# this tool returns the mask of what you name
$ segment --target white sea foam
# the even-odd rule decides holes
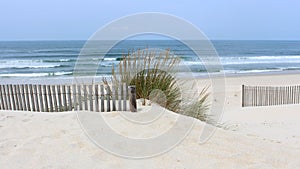
[[[255,64],[264,64],[281,63],[279,64],[288,63],[299,63],[300,65],[300,56],[244,56],[242,57],[220,57],[220,63],[223,65],[236,65]],[[202,65],[205,63],[198,59],[198,60],[190,61],[182,60],[182,64],[187,65]],[[211,60],[213,61],[210,61],[206,62],[206,64],[210,65],[219,64],[217,61]]]
[[[34,69],[43,68],[53,68],[61,66],[61,65],[56,64],[54,65],[42,65],[34,64],[36,65],[30,64],[26,64],[20,65],[22,64],[18,65],[12,65],[0,64],[0,69],[7,68],[15,68],[19,69],[24,68]]]
[[[54,72],[52,73],[14,73],[4,74],[0,74],[0,77],[41,77],[52,76],[56,76],[69,75],[73,73],[71,72]]]
[[[118,59],[116,58],[104,58],[104,61],[116,61]]]

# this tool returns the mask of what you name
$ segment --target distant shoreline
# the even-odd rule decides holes
[[[27,77],[23,78],[19,77],[9,78],[0,78],[0,84],[72,84],[75,76],[62,76],[60,77],[49,77],[33,78]],[[273,72],[251,73],[247,73],[227,74],[223,74],[219,73],[215,74],[210,74],[210,76],[207,75],[209,74],[199,74],[195,73],[192,77],[191,74],[190,73],[188,77],[186,77],[180,74],[176,77],[180,78],[185,79],[185,78],[190,79],[191,77],[195,78],[196,80],[214,78],[230,78],[251,77],[272,76],[293,75],[299,75],[300,77],[300,71],[285,71],[281,72]],[[102,82],[102,78],[105,77],[108,81],[110,78],[110,76],[105,75],[103,76],[98,76],[90,77],[92,76],[81,77],[77,77],[75,78],[81,82],[79,83],[89,83]]]

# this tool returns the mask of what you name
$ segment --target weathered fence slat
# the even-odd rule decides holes
[[[34,102],[36,111],[40,112],[38,111],[40,111],[38,97],[37,85],[33,85],[34,100],[36,100]]]
[[[49,112],[48,101],[47,96],[46,85],[44,85],[42,86],[43,94],[44,106],[44,110],[45,112]]]
[[[1,96],[2,102],[2,106],[4,110],[7,110],[7,105],[6,98],[5,89],[4,85],[1,85],[0,88],[1,86],[1,90],[2,98]]]
[[[118,86],[118,111],[122,111],[122,85],[121,82]]]
[[[15,85],[11,85],[13,98],[14,102],[14,105],[15,109],[13,110],[19,110],[19,107],[17,95],[16,86]]]
[[[100,89],[101,95],[100,93],[101,99],[101,112],[104,112],[104,88],[103,84],[100,85]]]
[[[112,111],[116,111],[116,86],[114,85],[112,85]]]
[[[63,104],[63,111],[66,111],[67,109],[67,101],[66,90],[66,86],[64,85],[62,85],[62,90]]]
[[[7,105],[6,98],[5,89],[4,85],[0,85],[2,96],[2,98],[1,96],[3,106],[3,110],[7,110]]]
[[[67,99],[68,107],[68,111],[71,111],[72,110],[72,106],[71,93],[71,86],[67,86]]]
[[[54,110],[56,112],[60,111],[58,109],[57,101],[56,92],[56,86],[54,85],[51,86],[52,92],[52,97]]]
[[[7,85],[8,97],[10,105],[10,110],[13,110],[14,109],[12,97],[12,92],[10,86],[11,85]]]
[[[87,94],[88,96],[87,89],[87,85],[83,85],[84,99],[84,110],[88,110],[88,99]]]
[[[2,85],[2,88],[3,92],[2,90],[3,94],[3,98],[5,109],[5,110],[9,110],[9,103],[7,98],[6,85]]]
[[[93,85],[88,85],[89,91],[89,105],[90,103],[89,111],[93,111]]]
[[[6,110],[4,99],[4,97],[3,88],[1,84],[0,86],[0,95],[1,99],[0,97],[1,101],[1,108],[2,110]]]
[[[15,105],[14,95],[12,87],[12,85],[8,85],[8,91],[10,99],[11,109],[12,110],[16,110]]]
[[[76,85],[74,84],[73,83],[72,88],[73,102],[74,110],[77,111],[78,110],[77,107],[77,102],[76,89]]]
[[[47,86],[48,93],[47,94],[49,102],[49,106],[50,112],[53,112],[54,108],[53,110],[53,106],[52,97],[53,95],[51,91],[51,87],[52,86],[48,85]]]
[[[40,110],[41,112],[44,111],[45,107],[44,106],[44,102],[42,92],[42,85],[38,85],[39,99]]]
[[[296,89],[296,93],[295,91],[296,98],[295,102],[298,103],[299,103],[300,97],[300,86],[297,86]]]
[[[63,111],[62,104],[62,99],[61,90],[61,86],[59,85],[56,86],[57,90],[57,97],[58,107],[59,111]]]
[[[83,110],[82,106],[82,102],[81,89],[81,85],[77,85],[77,89],[78,95],[77,94],[78,98],[78,102],[79,110]]]
[[[1,104],[1,108],[2,110],[6,110],[4,102],[4,98],[3,100],[4,96],[2,86],[1,84],[0,89],[0,96]]]
[[[111,95],[110,91],[111,91],[109,87],[110,86],[106,86],[106,93],[107,91],[106,95],[107,107],[107,112],[110,112],[111,111],[110,100],[110,95]]]
[[[32,111],[36,111],[35,105],[34,101],[35,102],[34,98],[34,94],[32,84],[29,84],[29,94],[31,106],[32,107]]]
[[[26,103],[27,111],[31,111],[30,100],[29,96],[30,98],[29,89],[29,88],[27,84],[25,85],[25,89]]]
[[[11,104],[9,91],[9,87],[8,86],[10,85],[5,85],[6,98],[7,102],[7,109],[10,110],[11,110]]]
[[[127,86],[124,82],[123,87],[123,111],[126,111],[127,109]]]

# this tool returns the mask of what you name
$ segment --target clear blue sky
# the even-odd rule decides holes
[[[142,12],[160,12],[167,13],[181,17],[191,22],[201,29],[210,39],[231,39],[236,40],[243,39],[290,40],[300,40],[300,0],[193,0],[112,0],[0,0],[0,40],[67,40],[88,39],[94,32],[107,23],[113,20],[126,15]]]

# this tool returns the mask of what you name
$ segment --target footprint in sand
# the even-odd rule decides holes
[[[0,143],[0,154],[6,155],[10,153],[11,151],[19,146],[19,141],[15,140],[6,140],[1,142]]]
[[[6,116],[6,118],[14,118],[16,116]]]
[[[30,121],[30,119],[29,119],[25,119],[21,121],[26,122]]]

